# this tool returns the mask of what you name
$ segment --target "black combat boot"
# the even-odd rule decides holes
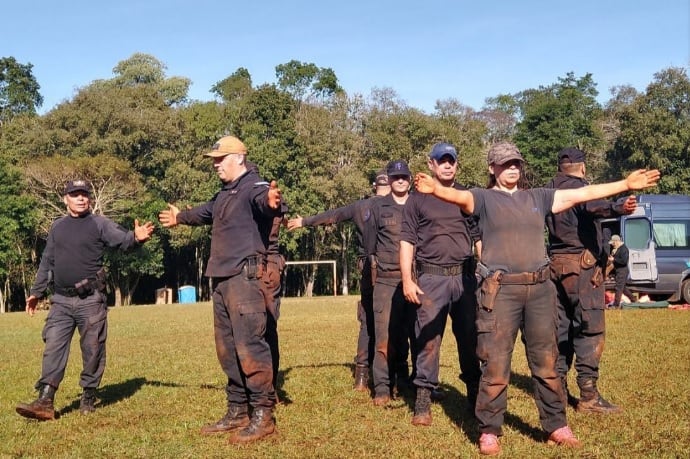
[[[612,404],[603,398],[598,391],[595,381],[590,379],[580,384],[580,399],[576,406],[576,411],[581,412],[586,412],[608,414],[618,413],[622,411],[621,407]]]
[[[366,366],[357,364],[355,368],[353,390],[361,392],[366,392],[369,390],[368,385],[368,380],[369,368]]]
[[[222,432],[227,432],[248,426],[251,423],[248,415],[248,409],[246,405],[231,405],[223,418],[213,423],[204,426],[200,429],[202,434],[210,434]]]
[[[87,414],[91,413],[95,411],[96,395],[96,389],[86,389],[86,387],[83,391],[80,402],[80,414]]]
[[[55,420],[54,400],[56,389],[49,385],[44,385],[39,388],[39,393],[38,398],[29,404],[21,403],[16,407],[17,413],[24,417],[43,421],[44,420]]]
[[[393,395],[396,396],[400,396],[411,393],[409,369],[407,363],[398,365],[396,369],[395,374],[395,385]]]
[[[243,443],[247,443],[255,441],[271,435],[275,432],[275,420],[272,408],[257,408],[253,411],[249,425],[238,431],[237,431],[230,437],[229,442],[234,444]]]
[[[431,407],[431,389],[418,387],[417,389],[414,412],[414,415],[411,421],[413,425],[420,426],[429,426],[432,424]]]

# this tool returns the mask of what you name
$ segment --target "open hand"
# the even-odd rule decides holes
[[[415,187],[418,192],[429,194],[433,194],[436,184],[435,180],[427,174],[423,173],[418,173],[415,177]]]
[[[136,241],[141,243],[149,240],[154,230],[154,224],[150,221],[146,222],[144,225],[140,225],[139,220],[135,218],[134,227],[134,233]]]
[[[661,174],[659,170],[655,169],[652,170],[640,169],[629,174],[626,178],[626,184],[629,190],[640,190],[655,186],[660,178]]]
[[[31,295],[26,300],[26,307],[25,309],[28,314],[32,317],[33,317],[37,306],[38,300],[37,296]]]
[[[303,226],[303,218],[299,215],[296,217],[288,220],[287,223],[287,227],[289,231],[304,227]]]
[[[158,216],[159,221],[165,228],[173,227],[177,225],[177,215],[180,213],[179,208],[171,204],[168,204],[168,209],[161,211]]]

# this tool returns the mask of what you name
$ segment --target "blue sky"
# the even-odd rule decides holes
[[[690,62],[690,12],[687,0],[584,0],[574,1],[540,0],[430,0],[413,2],[405,0],[352,0],[336,2],[325,0],[238,1],[226,0],[119,0],[111,2],[87,1],[26,0],[5,2],[1,9],[0,57],[14,56],[21,64],[31,63],[45,100],[42,114],[75,94],[75,90],[97,79],[111,78],[113,66],[137,52],[149,53],[167,65],[167,75],[191,78],[190,98],[211,101],[210,87],[243,66],[249,70],[255,85],[275,82],[275,66],[293,59],[333,69],[347,93],[369,95],[372,88],[391,88],[410,105],[431,113],[438,99],[452,98],[479,110],[487,97],[550,85],[571,71],[578,77],[592,73],[602,103],[609,99],[609,87],[628,83],[642,92],[658,71],[670,66],[689,68]]]

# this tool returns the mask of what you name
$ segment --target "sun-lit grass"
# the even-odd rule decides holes
[[[403,457],[424,458],[478,457],[476,423],[464,413],[465,391],[457,377],[459,372],[454,342],[448,329],[442,353],[441,381],[449,397],[432,408],[434,423],[430,429],[410,425],[412,397],[396,399],[386,408],[374,407],[368,395],[351,391],[351,371],[357,328],[355,312],[356,297],[284,299],[279,327],[281,340],[281,394],[286,403],[277,408],[278,435],[267,441],[240,447],[227,444],[227,435],[201,436],[198,432],[203,424],[218,418],[225,412],[224,378],[216,359],[212,336],[211,304],[138,306],[110,309],[108,359],[97,411],[88,417],[78,414],[80,354],[76,337],[68,370],[55,402],[62,415],[55,423],[24,420],[13,411],[16,403],[34,399],[33,385],[39,374],[43,344],[40,337],[46,311],[29,318],[25,313],[0,314],[0,457],[78,457],[157,458],[256,457],[295,458]],[[502,457],[673,458],[689,456],[690,438],[690,312],[666,310],[607,311],[608,335],[600,385],[603,395],[626,408],[623,414],[612,416],[587,416],[568,410],[570,424],[585,446],[575,453],[545,445],[530,392],[531,384],[521,344],[516,345]]]

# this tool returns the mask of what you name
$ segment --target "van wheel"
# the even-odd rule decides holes
[[[683,282],[681,288],[681,292],[684,302],[690,304],[690,278],[683,280]]]

